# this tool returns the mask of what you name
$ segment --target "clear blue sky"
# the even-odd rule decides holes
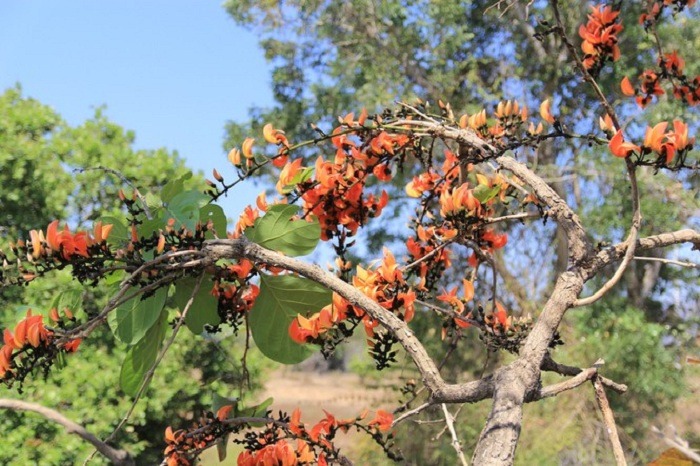
[[[136,132],[136,148],[166,147],[177,150],[191,168],[202,170],[208,177],[216,166],[223,174],[232,173],[222,147],[224,123],[228,120],[245,120],[250,105],[271,105],[270,71],[254,35],[235,25],[217,0],[63,0],[0,0],[0,91],[21,82],[24,94],[51,106],[73,126],[93,115],[95,106],[107,105],[106,115],[113,121]],[[257,189],[248,186],[242,199],[224,201],[223,205],[230,218],[235,216],[257,195]]]

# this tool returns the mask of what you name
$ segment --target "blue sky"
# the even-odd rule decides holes
[[[235,25],[217,0],[100,0],[1,0],[0,5],[0,91],[21,82],[24,94],[51,106],[73,126],[93,115],[95,106],[107,105],[106,115],[113,121],[136,132],[136,148],[166,147],[177,150],[191,168],[202,170],[208,177],[216,166],[224,175],[230,170],[222,144],[224,123],[228,120],[245,120],[250,105],[271,106],[270,69],[253,34]],[[258,190],[249,185],[236,195],[236,201],[229,199],[222,204],[229,217],[234,217],[254,198]]]

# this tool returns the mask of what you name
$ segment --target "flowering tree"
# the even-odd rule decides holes
[[[0,278],[5,286],[31,284],[55,270],[67,269],[86,287],[103,286],[111,292],[110,302],[98,313],[79,312],[81,298],[60,292],[44,313],[31,312],[12,329],[6,329],[0,355],[0,372],[6,385],[21,388],[28,378],[64,364],[94,330],[107,323],[116,339],[130,346],[120,374],[121,388],[137,402],[183,326],[195,335],[242,331],[269,359],[290,364],[302,361],[315,350],[327,355],[358,330],[366,335],[368,349],[379,371],[394,364],[400,350],[413,361],[422,382],[405,387],[408,397],[391,412],[381,410],[342,420],[329,413],[317,423],[303,422],[300,410],[274,415],[269,402],[251,407],[216,395],[212,409],[193,425],[168,427],[164,436],[164,462],[170,465],[191,464],[202,451],[215,445],[224,457],[229,438],[244,446],[238,464],[351,464],[333,443],[335,436],[352,428],[369,434],[393,460],[400,458],[400,445],[393,444],[393,432],[408,418],[434,405],[440,406],[459,462],[467,464],[449,405],[491,399],[492,407],[473,454],[474,464],[512,464],[520,432],[523,405],[571,390],[591,380],[618,465],[626,463],[605,390],[624,392],[627,386],[601,376],[599,362],[585,369],[556,362],[560,323],[567,310],[594,303],[614,287],[637,252],[680,245],[700,246],[700,234],[690,228],[639,237],[642,216],[637,172],[651,170],[683,179],[696,168],[687,124],[679,118],[649,126],[643,136],[634,123],[621,124],[612,101],[618,89],[602,89],[596,78],[621,55],[617,44],[623,31],[616,5],[596,5],[579,31],[580,49],[566,33],[556,0],[551,1],[552,23],[543,22],[536,35],[559,35],[575,61],[574,65],[599,99],[600,133],[578,133],[570,129],[578,122],[559,117],[548,98],[539,104],[539,118],[531,121],[527,107],[514,100],[500,102],[493,111],[457,116],[448,103],[402,103],[374,114],[346,114],[329,132],[314,126],[316,138],[295,142],[270,122],[262,130],[267,149],[258,149],[250,137],[228,154],[237,176],[230,183],[216,170],[206,190],[188,189],[188,175],[168,182],[157,199],[144,197],[131,185],[119,194],[129,221],[103,215],[90,231],[72,231],[57,220],[13,244],[11,254],[1,253],[4,266]],[[620,168],[626,170],[632,217],[625,240],[615,245],[594,244],[575,211],[533,168],[518,160],[519,154],[555,138],[580,139],[619,159]],[[554,220],[566,235],[568,264],[557,278],[546,304],[534,317],[507,309],[500,301],[494,252],[507,247],[519,250],[499,227],[509,221],[530,222]],[[489,349],[513,353],[515,360],[476,380],[449,383],[409,326],[419,307],[438,316],[435,321],[443,339],[480,338]],[[349,257],[358,234],[392,202],[383,186],[404,169],[416,174],[404,187],[417,208],[405,233],[406,258],[399,258],[387,247],[377,265],[353,264]],[[642,109],[667,92],[690,107],[700,100],[700,77],[688,77],[678,52],[666,52],[658,41],[657,66],[621,83],[620,91]],[[255,206],[248,206],[229,234],[224,211],[215,202],[261,170],[279,170],[274,201],[261,194]],[[104,442],[53,410],[21,401],[0,400],[0,407],[38,412],[94,444],[98,451],[116,464],[134,463],[126,451],[108,445],[130,416],[128,412],[113,435]],[[639,22],[652,35],[669,7],[679,14],[694,1],[651,1]],[[332,245],[336,258],[331,271],[294,257],[311,254],[321,241]],[[599,289],[582,298],[584,285],[612,265],[615,272]],[[541,371],[551,371],[570,378],[560,383],[542,387]],[[470,251],[465,264],[452,260],[459,249]],[[164,307],[170,298],[180,311],[172,317]],[[299,155],[311,148],[319,154],[314,162]]]

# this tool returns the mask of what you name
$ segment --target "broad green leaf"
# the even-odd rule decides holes
[[[140,295],[126,302],[109,314],[108,323],[114,335],[121,341],[130,345],[139,342],[158,319],[165,304],[168,292],[167,287],[156,290],[155,294],[143,300]]]
[[[292,205],[279,204],[270,207],[265,215],[255,221],[254,228],[246,229],[245,234],[248,239],[270,250],[279,251],[291,256],[298,256],[310,254],[315,248],[320,238],[321,230],[318,220],[314,217],[312,223],[305,220],[297,220],[291,221],[292,217],[297,214],[299,207]]]
[[[500,186],[489,187],[485,185],[478,185],[473,192],[474,197],[481,203],[485,203],[494,198],[500,193]]]
[[[196,190],[192,190],[178,193],[168,202],[163,220],[167,223],[172,218],[176,223],[172,226],[176,229],[183,225],[189,230],[194,230],[197,222],[200,218],[200,206],[205,204],[210,197]]]
[[[185,323],[191,332],[198,335],[202,333],[205,325],[216,325],[220,323],[220,318],[217,311],[218,303],[217,298],[211,295],[211,282],[204,280],[185,319]],[[175,302],[178,308],[183,311],[193,292],[197,279],[188,277],[177,282],[175,294]]]
[[[117,270],[106,275],[103,282],[105,285],[109,285],[120,284],[125,277],[126,276],[125,272],[121,270]]]
[[[103,216],[98,219],[104,225],[112,225],[112,229],[106,241],[110,244],[120,244],[124,243],[130,239],[130,234],[128,229],[124,223],[120,220],[114,217],[108,216]]]
[[[236,410],[236,417],[264,417],[269,407],[273,404],[274,400],[271,396],[259,404],[243,408]]]
[[[63,308],[68,308],[71,312],[76,313],[82,308],[83,299],[82,296],[82,290],[78,289],[68,289],[55,296],[51,304],[51,308],[56,308],[62,316]]]
[[[312,354],[312,349],[307,345],[300,345],[292,340],[288,332],[289,327],[293,319],[299,314],[305,314],[317,312],[330,303],[332,295],[330,291],[318,284],[310,280],[292,275],[276,276],[260,275],[260,292],[249,315],[249,323],[252,335],[261,352],[271,359],[286,364],[294,364],[302,361]]]
[[[176,195],[181,193],[184,189],[184,183],[192,177],[192,173],[191,171],[184,174],[178,178],[170,181],[164,186],[161,192],[161,198],[164,203],[169,203]]]
[[[143,339],[129,349],[121,368],[120,377],[120,385],[123,391],[130,396],[135,396],[138,391],[146,373],[155,361],[166,333],[168,317],[167,311],[163,310],[160,314],[156,322],[148,331]]]
[[[165,221],[162,217],[163,212],[160,210],[152,211],[153,218],[144,220],[137,228],[138,234],[140,238],[151,238],[155,232],[157,232],[165,227]]]
[[[148,207],[152,210],[152,209],[156,209],[162,206],[163,201],[161,199],[158,195],[151,192],[147,192],[145,196],[145,200]]]
[[[212,222],[218,238],[227,238],[227,221],[226,216],[222,208],[215,204],[207,204],[200,208],[200,219],[202,224],[206,224],[210,219]],[[207,239],[212,239],[214,236],[212,232],[206,232]]]

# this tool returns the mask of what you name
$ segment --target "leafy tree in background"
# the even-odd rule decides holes
[[[577,432],[559,442],[567,450],[555,452],[548,436],[522,421],[530,402],[545,420],[554,415],[545,399],[569,394],[592,382],[606,437],[618,465],[635,452],[634,439],[620,438],[607,392],[627,392],[629,388],[604,376],[600,363],[587,367],[588,350],[604,352],[626,366],[612,368],[636,384],[632,405],[653,414],[678,392],[676,383],[665,385],[629,374],[642,367],[656,376],[676,357],[667,353],[651,364],[623,349],[634,337],[645,338],[641,353],[649,356],[663,344],[659,327],[646,324],[631,298],[609,294],[632,262],[644,261],[697,269],[696,263],[642,255],[675,246],[700,248],[700,234],[690,227],[692,215],[659,216],[642,225],[655,192],[676,185],[676,213],[693,203],[683,191],[690,188],[698,166],[684,110],[700,102],[700,81],[675,53],[665,53],[656,32],[669,18],[667,1],[652,2],[643,7],[640,23],[657,41],[659,60],[640,75],[606,83],[608,64],[619,61],[623,27],[617,5],[597,5],[578,30],[583,42],[574,46],[557,1],[551,0],[547,13],[553,17],[532,28],[539,38],[564,44],[574,67],[596,98],[579,100],[567,116],[562,100],[538,99],[539,117],[515,99],[502,100],[493,109],[460,114],[449,103],[399,102],[396,106],[342,115],[331,128],[312,127],[312,139],[295,139],[269,122],[262,128],[265,150],[248,137],[228,154],[237,176],[215,170],[206,187],[190,181],[191,175],[172,176],[163,187],[145,195],[133,187],[118,193],[125,216],[83,213],[94,220],[88,228],[63,226],[59,220],[28,232],[2,252],[2,284],[35,287],[54,274],[70,273],[78,292],[62,287],[41,315],[27,311],[13,328],[4,330],[0,358],[3,383],[21,389],[67,364],[108,326],[116,344],[128,345],[119,374],[120,389],[137,401],[146,393],[153,375],[187,328],[190,341],[204,342],[244,332],[243,361],[248,359],[251,338],[264,356],[290,365],[318,350],[326,356],[359,329],[378,371],[409,359],[401,400],[392,411],[359,412],[354,418],[339,419],[330,413],[313,425],[299,411],[274,413],[270,399],[258,404],[213,393],[210,408],[200,417],[164,429],[166,463],[187,466],[204,450],[215,446],[223,458],[230,439],[242,447],[237,464],[350,463],[335,443],[336,436],[351,429],[366,433],[393,461],[401,458],[396,432],[421,413],[439,417],[453,453],[447,461],[438,443],[406,441],[406,449],[422,460],[467,463],[465,450],[472,451],[473,464],[514,464],[517,444],[530,442],[523,461],[587,459],[599,462],[598,446],[582,450]],[[632,211],[598,237],[571,206],[586,214],[584,198],[553,187],[565,174],[547,169],[567,167],[566,157],[580,162],[578,154],[609,163],[614,177],[624,172],[610,193],[589,178],[582,185],[599,210]],[[417,209],[401,235],[408,257],[398,257],[385,247],[382,260],[368,264],[354,257],[358,233],[391,206]],[[282,197],[269,202],[265,195],[246,208],[230,234],[218,199],[263,169],[277,174],[275,188]],[[20,400],[0,399],[1,409],[36,411],[84,439],[117,465],[134,464],[131,453],[95,436],[54,410]],[[661,86],[673,87],[672,96],[685,106],[681,118],[647,124],[637,118],[623,125],[621,115],[636,104],[643,109],[665,92]],[[478,337],[488,352],[503,354],[480,374],[458,368],[453,359],[469,360]],[[491,399],[484,426],[454,423],[463,405]],[[296,257],[311,254],[320,242],[332,245],[337,259],[327,270]],[[591,341],[588,347],[561,347],[579,328]],[[86,298],[94,287],[110,297],[97,308]],[[491,38],[506,54],[511,38],[497,33]],[[654,297],[654,285],[661,275],[653,270],[645,297]],[[691,0],[675,2],[677,11],[693,5]],[[586,166],[571,165],[571,174],[586,173]],[[649,402],[643,396],[664,390],[662,396]],[[542,240],[543,231],[555,235],[553,244]],[[517,283],[505,270],[531,283]],[[688,457],[698,455],[676,442]],[[534,316],[524,313],[530,305],[538,311]],[[568,414],[581,416],[581,404]],[[503,232],[512,221],[521,226]]]
[[[122,178],[103,170],[88,170],[75,175],[72,170],[88,167],[119,167],[121,176],[126,177],[142,189],[144,194],[156,192],[169,181],[188,172],[178,154],[163,150],[133,150],[134,134],[111,122],[98,110],[93,118],[76,127],[68,126],[55,111],[33,99],[22,96],[21,89],[17,87],[5,91],[0,97],[0,175],[1,248],[7,250],[7,239],[17,238],[26,226],[39,228],[58,218],[65,218],[78,227],[94,220],[96,214],[124,219],[118,192],[124,185]],[[165,360],[162,374],[154,379],[150,391],[134,413],[131,429],[116,439],[133,444],[133,452],[141,464],[157,463],[162,453],[162,433],[171,418],[187,419],[188,413],[209,407],[211,394],[201,387],[213,383],[212,388],[237,386],[243,382],[240,364],[229,351],[213,341],[204,344],[192,342],[179,347]],[[101,332],[86,343],[84,358],[51,375],[46,381],[37,380],[26,388],[20,398],[61,409],[66,415],[83,420],[84,425],[100,436],[108,436],[129,408],[131,401],[119,387],[119,367],[126,354],[125,345],[115,343],[108,333]],[[0,463],[14,465],[39,464],[78,464],[93,450],[78,438],[66,435],[63,429],[40,418],[6,411],[0,419],[0,428],[6,440],[0,448]],[[31,287],[0,289],[1,308],[0,321],[2,327],[10,326],[24,315],[27,308],[39,309],[54,299],[58,289],[83,302],[80,307],[91,310],[103,307],[108,297],[100,288],[80,288],[67,271],[60,271]],[[182,368],[194,363],[199,367],[196,377],[181,377]],[[256,365],[250,368],[256,375]]]
[[[274,122],[296,138],[308,138],[317,135],[308,123],[332,125],[334,116],[363,107],[378,110],[388,101],[420,98],[425,100],[450,102],[456,115],[491,109],[502,99],[516,99],[533,107],[550,95],[561,115],[576,116],[576,131],[591,132],[601,114],[595,93],[572,65],[572,58],[560,35],[546,33],[555,23],[549,2],[487,2],[386,0],[257,2],[228,0],[223,5],[235,21],[258,34],[267,58],[273,65],[272,86],[276,103],[273,108],[252,108],[249,123],[230,122],[225,147],[230,148],[252,131],[259,131],[265,122]],[[601,158],[585,139],[558,139],[518,153],[536,167],[558,194],[574,205],[596,240],[620,239],[631,219],[631,204],[624,208],[628,193],[618,188],[625,178],[613,157]],[[664,342],[632,353],[640,363],[658,354],[677,359],[687,343],[692,345],[692,330],[698,321],[698,287],[690,287],[681,299],[672,302],[662,295],[673,283],[694,282],[694,272],[642,261],[631,263],[615,293],[630,298],[623,312],[636,322],[637,312],[646,316],[638,323],[654,333],[660,324],[668,328]],[[537,237],[551,237],[557,248],[550,248],[550,241],[537,241],[525,255],[495,254],[500,286],[506,290],[510,303],[525,314],[539,311],[554,282],[541,279],[566,269],[566,234],[551,223],[545,225],[509,226],[509,234],[518,239],[533,228],[541,230]],[[698,196],[683,195],[684,190],[699,183],[697,171],[686,177],[658,179],[640,172],[643,211],[655,213],[644,217],[641,232],[648,235],[660,224],[697,226]],[[638,25],[640,4],[634,3],[620,10],[625,39],[619,43],[620,59],[600,73],[598,82],[610,97],[624,76],[639,75],[639,63],[654,64],[654,37]],[[656,31],[665,51],[684,50],[687,74],[694,77],[700,70],[700,24],[696,11],[688,10],[668,23],[660,23]],[[406,164],[393,180],[394,189],[389,191],[394,206],[385,215],[394,215],[396,228],[370,225],[365,236],[371,256],[398,237],[393,233],[405,223],[406,204],[395,199],[404,197],[403,188],[418,170]],[[675,388],[671,392],[653,391],[621,397],[617,408],[636,412],[634,405],[653,398],[646,413],[650,418],[669,408],[682,388],[683,375],[671,377]],[[495,362],[493,354],[487,359],[478,345],[452,355],[445,368],[456,376],[466,368],[477,374]],[[698,123],[698,113],[684,111],[680,103],[670,97],[647,109],[640,118],[653,123],[683,115],[691,126]],[[588,2],[561,1],[560,7],[568,35],[578,40],[579,19],[591,11]],[[567,341],[590,338],[589,314],[583,313],[572,317],[581,323]],[[638,106],[631,104],[617,110],[624,122],[641,116]],[[419,336],[433,328],[419,316],[413,325]],[[647,416],[635,418],[635,435],[649,426]],[[448,345],[427,345],[436,358],[450,350]],[[657,375],[649,371],[637,375],[652,384]],[[449,439],[443,435],[443,450],[451,454]],[[666,252],[657,250],[645,254],[662,257]],[[434,428],[418,425],[430,435]],[[476,422],[469,415],[463,422]]]

